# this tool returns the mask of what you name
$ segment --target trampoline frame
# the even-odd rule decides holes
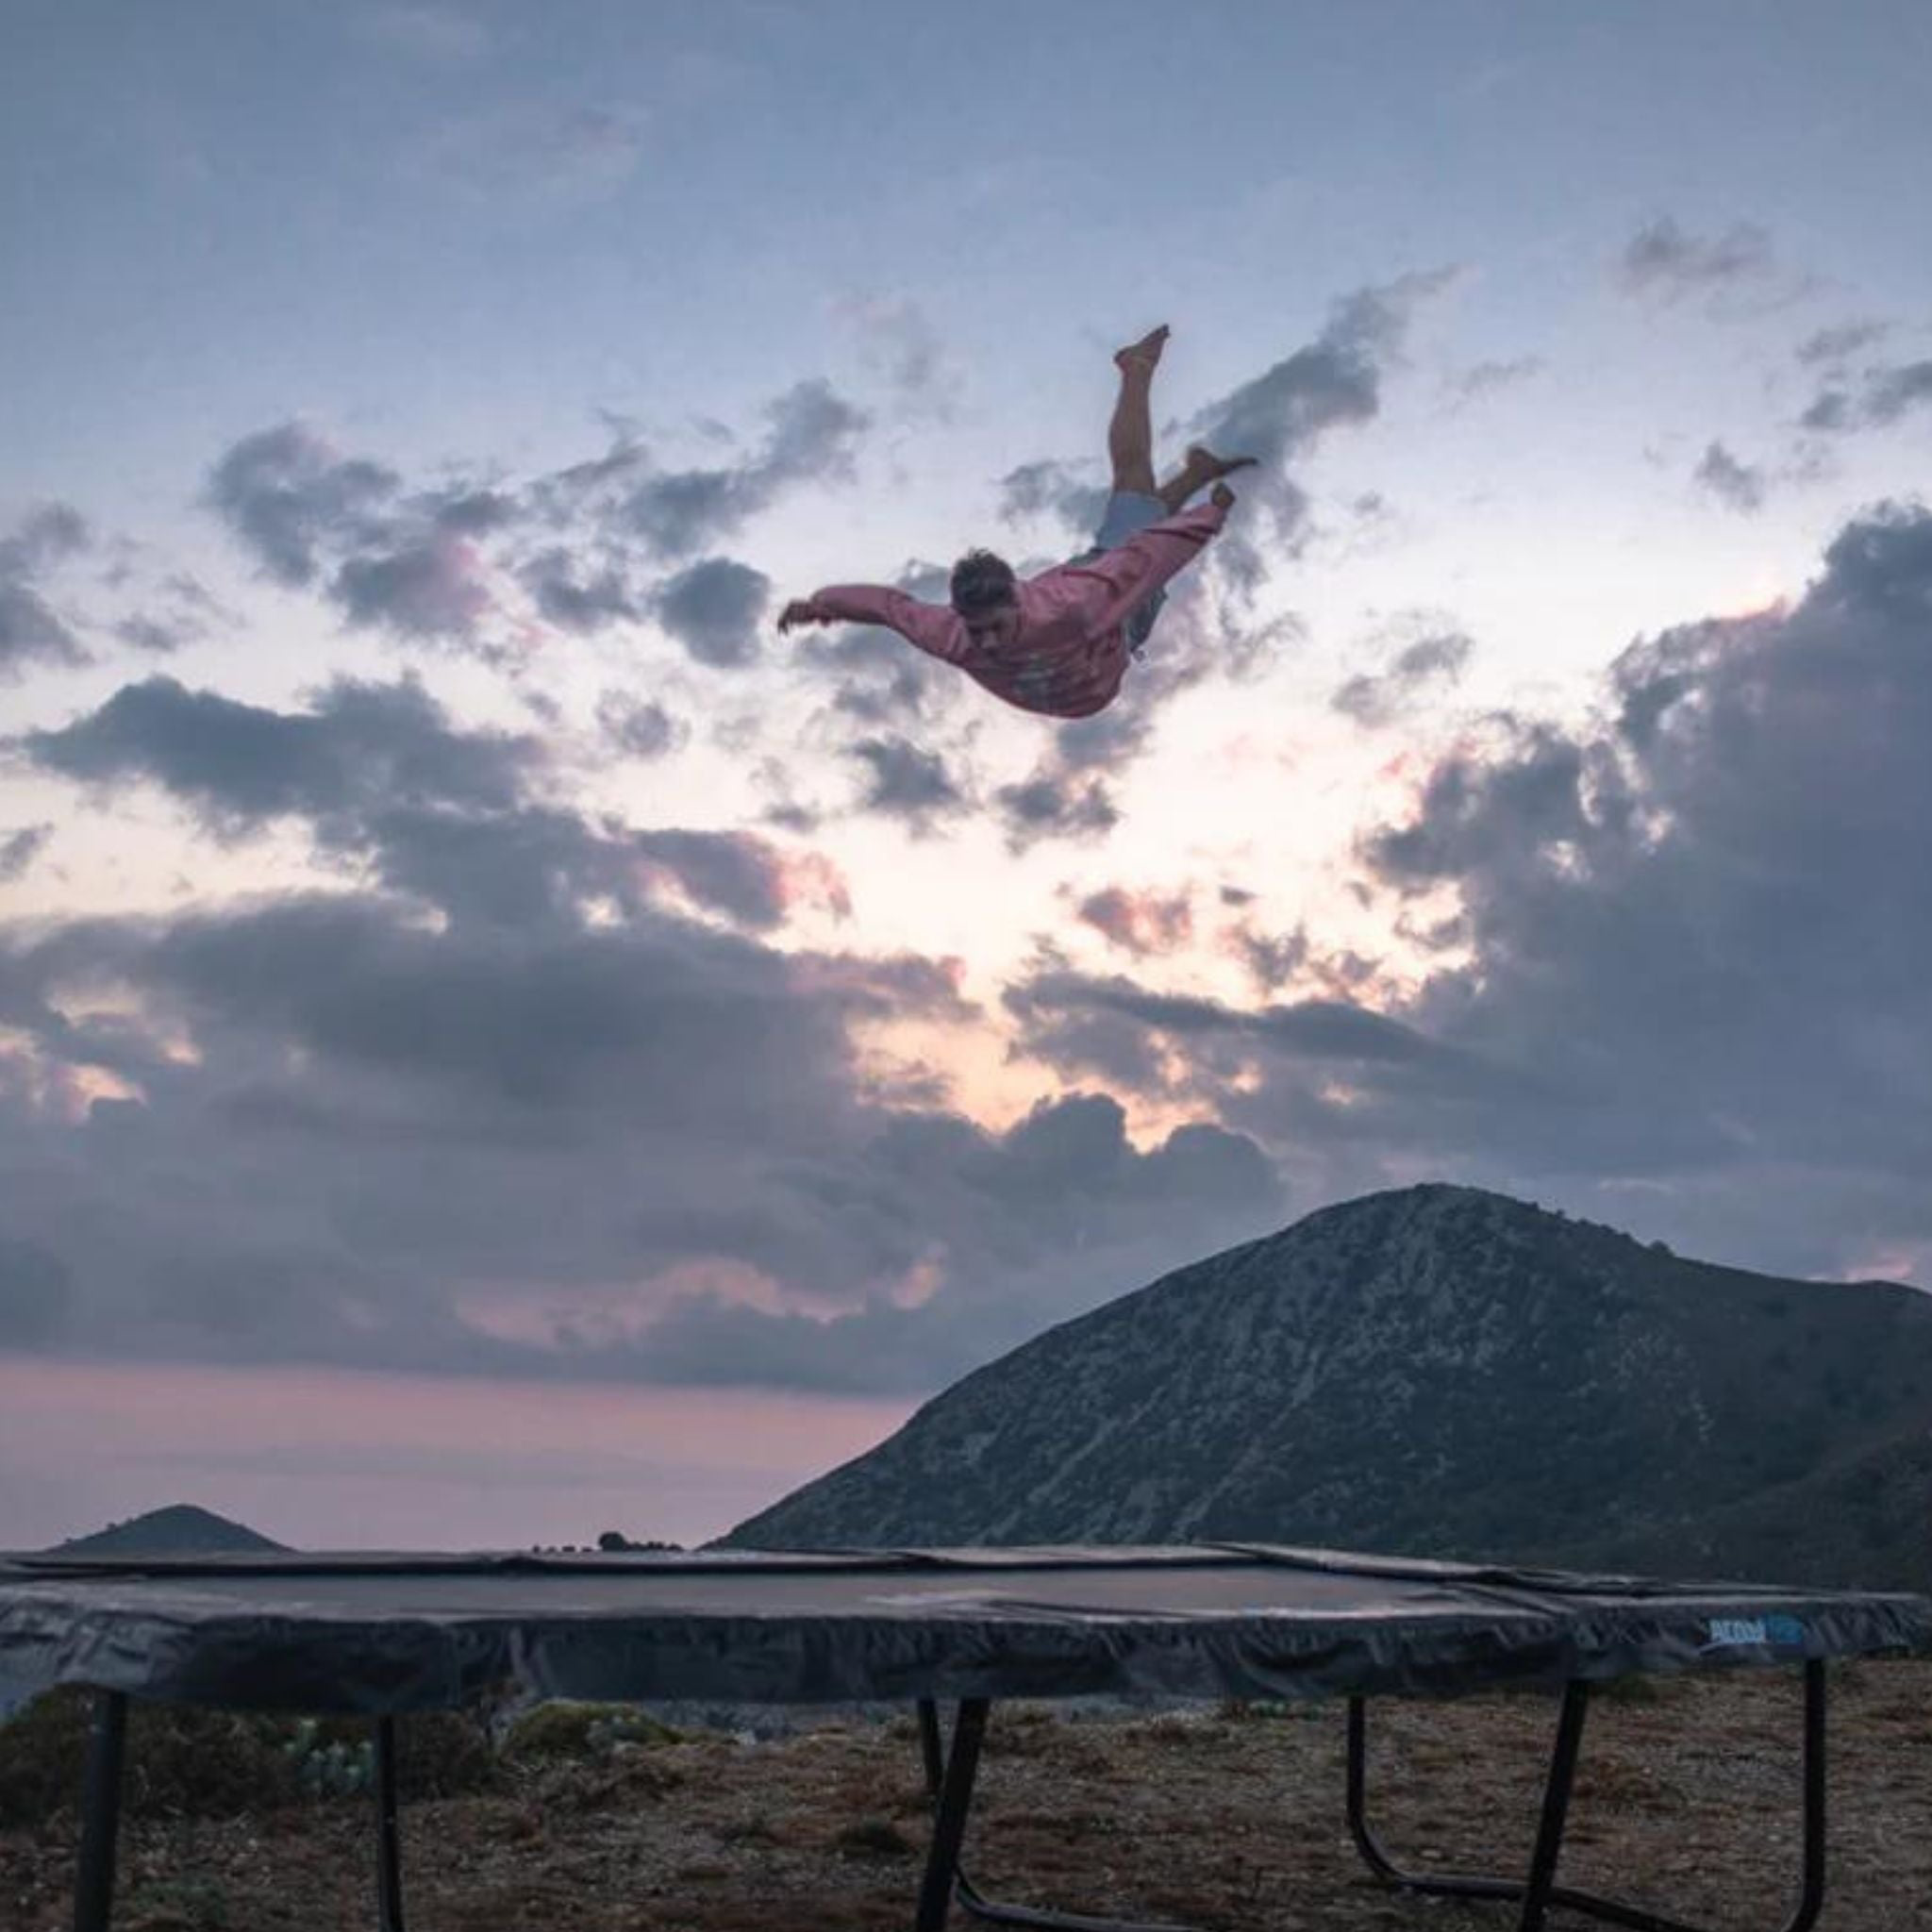
[[[1561,1907],[1636,1932],[1701,1932],[1691,1924],[1556,1882],[1590,1697],[1589,1681],[1574,1678],[1565,1685],[1527,1873],[1522,1879],[1477,1874],[1425,1874],[1397,1864],[1369,1823],[1366,1698],[1347,1699],[1346,1819],[1353,1841],[1372,1874],[1393,1890],[1521,1903],[1519,1932],[1541,1932],[1550,1906]],[[980,1697],[957,1702],[949,1740],[942,1733],[937,1699],[917,1700],[917,1729],[933,1818],[932,1835],[915,1907],[914,1932],[942,1932],[954,1903],[981,1921],[1049,1932],[1186,1932],[1172,1924],[1117,1920],[1000,1902],[982,1893],[963,1870],[961,1858],[992,1699]],[[110,1932],[129,1693],[97,1690],[84,1773],[82,1830],[75,1892],[75,1932]],[[1802,1848],[1798,1903],[1779,1932],[1810,1932],[1823,1907],[1826,1866],[1826,1673],[1823,1658],[1803,1662]],[[378,1932],[407,1932],[402,1887],[395,1716],[372,1719],[376,1824],[376,1901]]]

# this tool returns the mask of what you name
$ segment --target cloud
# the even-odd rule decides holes
[[[743,669],[757,662],[760,654],[759,626],[770,598],[771,581],[762,573],[731,559],[717,558],[702,561],[674,575],[653,595],[652,611],[659,624],[695,661],[714,669]]]
[[[1767,493],[1764,470],[1740,462],[1719,441],[1709,443],[1695,472],[1695,482],[1729,508],[1743,513],[1752,513],[1762,508]]]
[[[344,455],[316,430],[292,421],[242,437],[213,464],[205,501],[267,576],[287,589],[316,591],[351,624],[381,629],[403,641],[443,641],[495,658],[528,641],[529,624],[505,604],[505,591],[517,586],[543,623],[581,635],[653,614],[699,662],[728,668],[753,662],[767,579],[746,565],[701,554],[796,488],[849,481],[869,419],[821,380],[799,382],[764,408],[768,430],[758,453],[735,466],[660,471],[626,429],[605,455],[541,475],[515,489],[464,480],[408,490],[397,471],[368,458]],[[161,648],[178,628],[147,619],[127,639],[141,648]],[[649,581],[648,564],[686,564],[668,578]]]
[[[125,686],[95,710],[60,728],[29,730],[15,741],[39,768],[99,787],[144,781],[161,786],[196,809],[210,829],[228,836],[285,815],[299,815],[343,839],[358,837],[379,808],[442,807],[475,811],[502,810],[516,803],[525,778],[542,759],[534,738],[457,731],[432,698],[413,679],[384,687],[340,678],[325,689],[309,713],[281,713],[158,676]]]
[[[1119,823],[1120,815],[1109,788],[1102,777],[1078,775],[1048,765],[1024,780],[997,789],[992,799],[1005,827],[1008,848],[1018,854],[1047,839],[1091,841],[1103,838]]]
[[[618,569],[606,565],[586,582],[580,560],[567,548],[560,545],[547,548],[521,564],[517,573],[545,621],[580,635],[592,633],[616,622],[638,622],[643,611]]]
[[[918,836],[930,833],[940,821],[958,816],[970,808],[971,799],[948,770],[942,756],[897,736],[861,739],[846,748],[846,756],[866,768],[869,776],[858,809],[898,819]]]
[[[1379,726],[1395,721],[1428,689],[1441,683],[1453,684],[1460,675],[1474,649],[1473,640],[1457,629],[1441,629],[1428,632],[1402,649],[1386,671],[1378,675],[1358,674],[1346,680],[1330,697],[1331,708],[1365,725]]]
[[[325,551],[383,541],[390,529],[382,508],[396,495],[401,481],[394,472],[367,459],[343,458],[321,436],[299,423],[291,422],[241,438],[214,465],[207,494],[211,506],[274,580],[295,589],[316,581]]]
[[[1086,482],[1081,472],[1086,468],[1051,460],[1040,460],[1017,467],[1001,478],[997,514],[1002,522],[1010,525],[1034,517],[1050,515],[1071,531],[1087,532],[1097,530],[1105,514],[1110,492],[1106,483]]]
[[[885,1292],[831,1318],[772,1312],[696,1293],[675,1307],[651,1336],[656,1372],[687,1382],[774,1381],[849,1391],[928,1388],[953,1374],[958,1362],[981,1362],[1038,1332],[1041,1324],[1076,1314],[1113,1295],[1123,1280],[1141,1282],[1167,1271],[1205,1237],[1212,1244],[1274,1224],[1282,1215],[1281,1186],[1254,1141],[1208,1124],[1185,1124],[1144,1152],[1126,1139],[1124,1110],[1110,1095],[1077,1093],[1040,1104],[1005,1134],[991,1134],[957,1116],[927,1114],[895,1121],[867,1150],[880,1193],[913,1195],[926,1204],[933,1244],[913,1267],[941,1254],[958,1288],[909,1306]]]
[[[1810,367],[1840,365],[1860,349],[1874,344],[1891,332],[1891,325],[1881,321],[1864,320],[1818,330],[1799,344],[1794,353],[1801,365]]]
[[[958,371],[948,360],[939,333],[923,305],[906,295],[846,299],[835,305],[834,314],[858,333],[861,363],[870,371],[883,377],[910,410],[941,422],[950,422],[964,385]]]
[[[10,535],[0,541],[0,680],[14,681],[32,664],[84,665],[92,659],[72,629],[36,587],[42,575],[90,546],[92,538],[84,520],[71,506],[48,503],[28,513]]]
[[[44,822],[0,835],[0,882],[11,882],[24,876],[45,850],[54,830],[52,824]]]
[[[1204,441],[1221,454],[1253,456],[1260,468],[1242,476],[1243,493],[1265,508],[1283,541],[1291,541],[1307,516],[1307,497],[1287,475],[1293,461],[1313,452],[1332,431],[1371,422],[1380,413],[1383,382],[1401,362],[1407,335],[1418,310],[1458,280],[1459,271],[1447,269],[1407,275],[1385,285],[1366,287],[1338,301],[1321,335],[1218,401],[1196,411],[1189,421],[1190,441]]]
[[[640,700],[618,690],[607,690],[599,699],[596,715],[600,730],[617,751],[628,758],[649,759],[659,758],[682,748],[689,739],[689,724],[674,716],[658,702]]]
[[[1822,390],[1801,417],[1801,427],[1815,431],[1843,431],[1890,426],[1922,407],[1932,406],[1932,358],[1867,369],[1856,386],[1843,376]]]
[[[1668,214],[1650,222],[1632,238],[1619,261],[1620,280],[1627,292],[1671,305],[1696,295],[1723,294],[1744,285],[1764,283],[1774,273],[1774,259],[1769,233],[1755,224],[1740,221],[1718,236],[1698,236],[1688,232]]]
[[[1080,903],[1074,915],[1118,948],[1139,958],[1176,951],[1191,942],[1193,929],[1190,897],[1185,891],[1165,895],[1149,892],[1134,892],[1116,885],[1088,894]]]
[[[1543,373],[1547,365],[1543,358],[1532,355],[1514,358],[1480,361],[1446,378],[1445,386],[1454,405],[1462,408],[1519,386]]]
[[[613,520],[664,560],[676,561],[733,533],[792,487],[850,481],[855,475],[856,448],[873,420],[866,412],[844,401],[823,378],[797,383],[764,410],[770,426],[762,450],[749,462],[734,467],[675,472],[651,475],[632,489],[616,508]]]

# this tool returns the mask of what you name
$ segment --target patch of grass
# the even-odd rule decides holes
[[[132,1888],[122,1908],[123,1922],[130,1932],[226,1932],[231,1923],[226,1896],[222,1887],[212,1880],[187,1877],[157,1880]]]
[[[848,1857],[902,1858],[915,1856],[918,1848],[897,1825],[884,1819],[872,1818],[859,1821],[840,1831],[834,1840],[834,1848],[841,1856]]]
[[[520,1717],[511,1726],[502,1744],[502,1757],[510,1761],[565,1757],[608,1757],[624,1745],[641,1746],[681,1741],[681,1734],[632,1705],[560,1700],[542,1704]]]

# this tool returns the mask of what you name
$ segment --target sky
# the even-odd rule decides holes
[[[711,1535],[887,1435],[928,1396],[1027,1338],[1185,1263],[1363,1192],[1431,1179],[1492,1188],[1733,1266],[1932,1286],[1932,259],[1902,216],[1932,177],[1923,7],[1374,0],[1360,6],[710,0],[705,5],[14,1],[0,12],[0,1545],[32,1545],[186,1499],[306,1547],[486,1547]],[[1086,548],[1106,499],[1114,347],[1170,325],[1153,404],[1162,474],[1191,440],[1258,459],[1111,708],[1076,724],[1025,716],[880,629],[775,629],[782,605],[827,583],[879,582],[940,602],[955,558],[987,546],[1028,575]]]

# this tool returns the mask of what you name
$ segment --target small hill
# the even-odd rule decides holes
[[[1481,1191],[1433,1184],[1362,1197],[1176,1272],[1012,1351],[934,1398],[885,1444],[785,1498],[722,1540],[744,1547],[1264,1540],[1396,1553],[1877,1587],[1932,1586],[1932,1297],[1895,1283],[1819,1284],[1691,1261],[1617,1231]]]
[[[53,1547],[61,1553],[110,1556],[149,1556],[284,1550],[285,1546],[246,1526],[192,1505],[175,1504],[155,1509],[89,1535],[66,1541]]]

